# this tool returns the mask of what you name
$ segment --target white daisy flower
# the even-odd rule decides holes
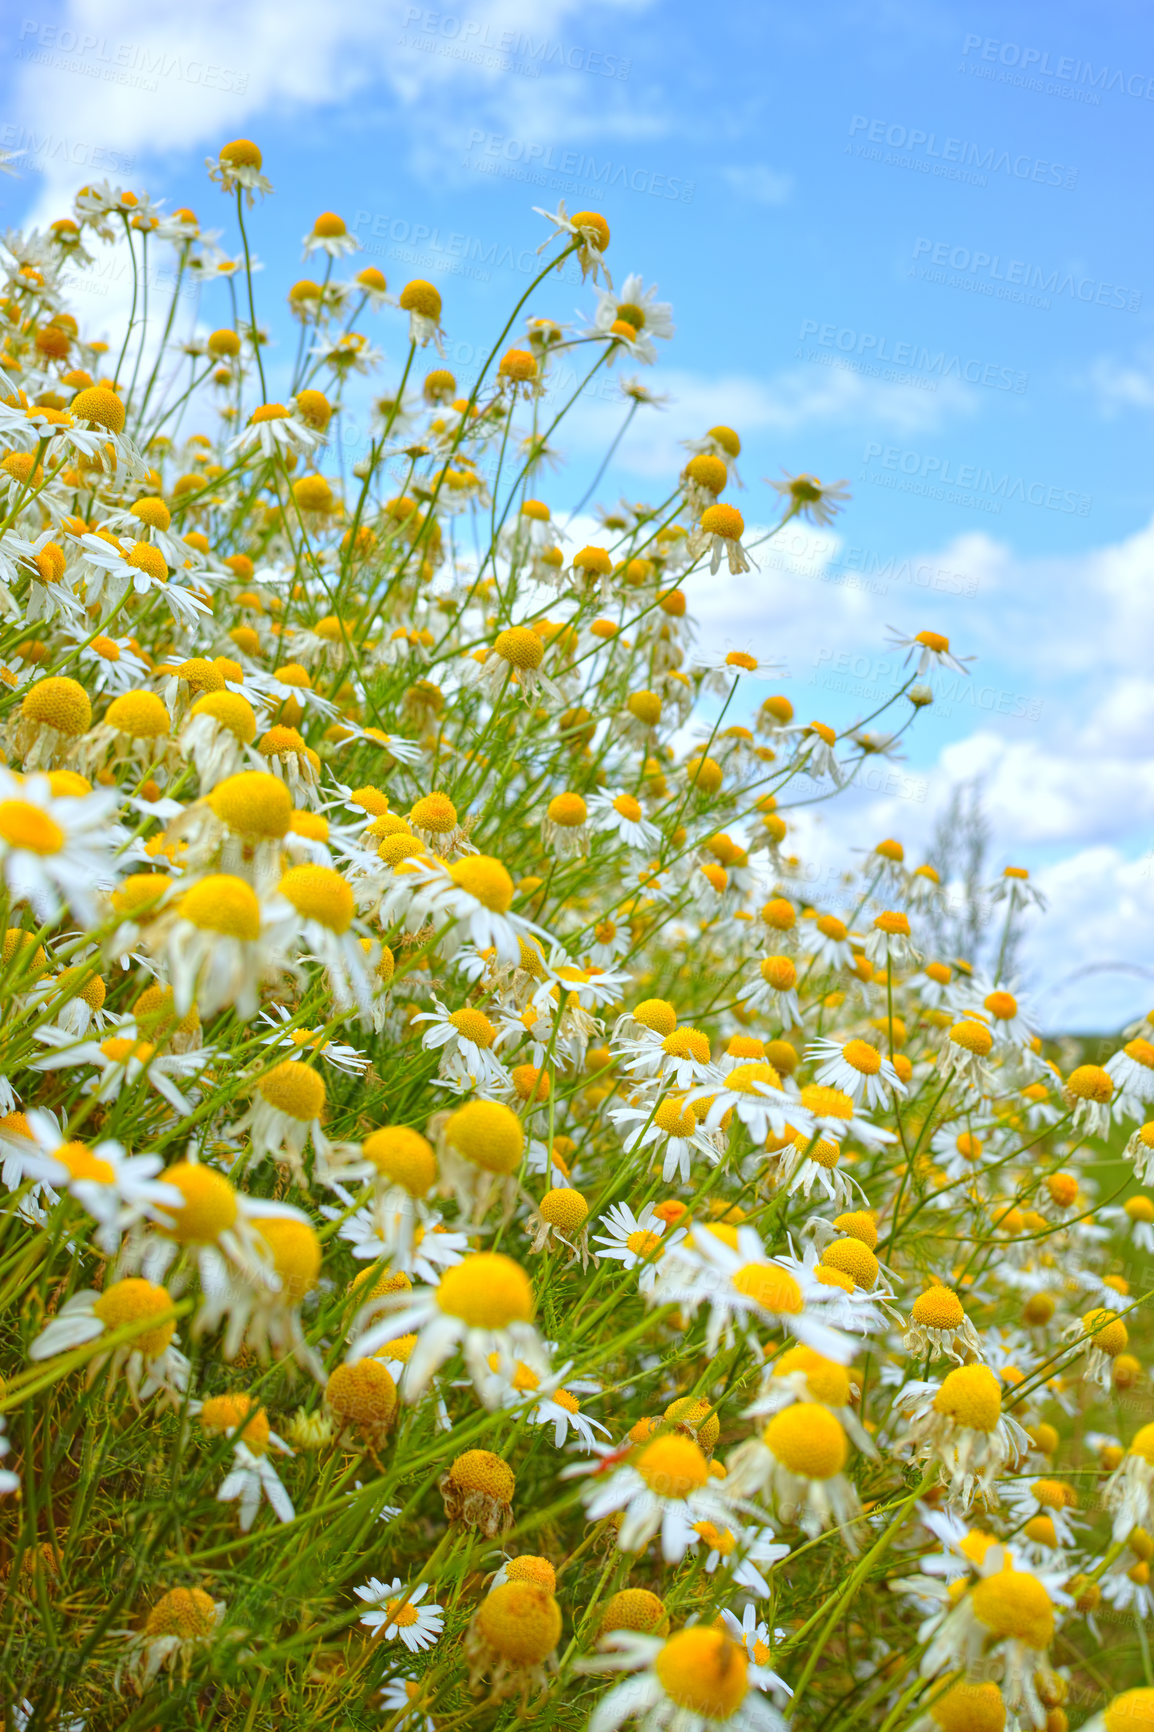
[[[522,1267],[501,1253],[476,1252],[445,1271],[438,1284],[386,1296],[386,1317],[352,1340],[348,1351],[351,1363],[374,1353],[384,1344],[408,1333],[418,1335],[400,1383],[402,1400],[417,1402],[438,1369],[460,1348],[478,1396],[488,1408],[500,1405],[489,1358],[496,1353],[499,1365],[508,1372],[519,1359],[541,1378],[549,1377],[549,1357],[532,1322],[533,1302],[531,1285]]]
[[[437,1732],[433,1718],[416,1706],[421,1693],[421,1684],[417,1678],[398,1676],[386,1683],[378,1694],[377,1700],[387,1715],[396,1719],[398,1725],[406,1727],[406,1732]]]
[[[771,1632],[767,1624],[757,1618],[757,1609],[752,1602],[747,1602],[740,1623],[732,1611],[723,1610],[721,1616],[723,1623],[733,1637],[742,1644],[751,1662],[750,1681],[758,1688],[771,1690],[780,1700],[787,1700],[794,1692],[768,1665],[774,1644],[785,1639],[786,1632],[782,1630]]]
[[[242,1532],[249,1532],[256,1518],[262,1499],[267,1501],[281,1523],[293,1521],[295,1514],[292,1502],[267,1453],[256,1451],[242,1439],[234,1444],[234,1465],[217,1491],[217,1502],[239,1502],[239,1524]],[[271,1432],[268,1439],[285,1454],[292,1455],[292,1450]]]
[[[735,1327],[759,1340],[774,1331],[782,1328],[824,1357],[845,1363],[853,1353],[853,1342],[827,1318],[836,1307],[834,1291],[822,1285],[798,1259],[769,1258],[757,1231],[746,1224],[723,1232],[695,1222],[690,1240],[682,1237],[659,1272],[657,1297],[695,1312],[705,1303],[711,1307],[706,1340],[706,1353],[714,1355],[722,1341],[732,1342]]]
[[[456,930],[446,936],[450,951],[461,943],[470,941],[477,950],[494,949],[500,962],[514,967],[521,959],[521,941],[535,936],[553,942],[549,935],[531,921],[510,911],[514,893],[514,885],[503,863],[489,856],[478,854],[464,857],[445,867],[416,861],[404,863],[414,868],[403,887],[409,896],[417,895],[419,908],[440,926],[452,924]]]
[[[606,1694],[592,1712],[588,1732],[614,1732],[629,1720],[636,1720],[643,1732],[718,1732],[723,1725],[729,1732],[786,1732],[787,1723],[755,1685],[745,1650],[727,1631],[703,1624],[688,1626],[664,1640],[630,1631],[616,1631],[605,1637],[597,1659],[578,1663],[581,1671],[619,1670],[633,1674]]]
[[[684,1237],[683,1229],[676,1230],[667,1241],[662,1241],[668,1223],[656,1213],[653,1203],[646,1204],[640,1217],[636,1217],[629,1206],[621,1202],[613,1204],[599,1222],[607,1231],[593,1239],[594,1246],[602,1247],[598,1255],[621,1262],[626,1271],[640,1266],[639,1288],[642,1293],[652,1293],[658,1274],[657,1261]]]
[[[309,456],[319,442],[319,434],[282,403],[266,403],[254,410],[246,427],[229,442],[226,450],[228,457],[237,457],[257,450],[268,460],[278,454]]]
[[[703,1122],[706,1131],[716,1131],[729,1113],[734,1113],[746,1128],[755,1145],[763,1145],[769,1136],[781,1137],[791,1132],[810,1133],[814,1116],[799,1099],[784,1093],[778,1073],[768,1061],[755,1060],[737,1064],[727,1072],[718,1072],[690,1091],[688,1099],[691,1104],[707,1099],[710,1103]]]
[[[646,289],[640,275],[631,274],[624,280],[619,295],[600,288],[596,290],[598,302],[592,328],[595,333],[611,334],[617,324],[624,324],[632,331],[631,350],[646,364],[656,363],[657,353],[653,340],[657,338],[667,340],[674,335],[671,304],[657,301],[656,285]]]
[[[892,1062],[871,1044],[856,1037],[844,1043],[821,1036],[806,1049],[806,1058],[822,1061],[816,1075],[816,1083],[840,1090],[856,1103],[862,1099],[868,1107],[887,1107],[890,1093],[904,1095],[907,1091]]]
[[[100,1293],[84,1289],[68,1299],[29,1347],[29,1358],[39,1362],[132,1327],[134,1334],[113,1349],[91,1356],[86,1365],[90,1380],[109,1363],[114,1376],[123,1373],[135,1403],[162,1389],[173,1405],[179,1405],[188,1384],[189,1362],[174,1344],[175,1323],[171,1316],[173,1301],[166,1289],[134,1276],[109,1283]]]
[[[587,1480],[582,1492],[588,1521],[596,1521],[621,1511],[622,1518],[617,1529],[617,1545],[622,1552],[640,1552],[660,1533],[662,1556],[667,1563],[678,1563],[698,1538],[694,1524],[705,1520],[725,1524],[728,1511],[709,1472],[709,1464],[698,1443],[678,1433],[666,1433],[630,1451],[623,1461],[621,1451],[597,1444],[597,1461],[591,1465],[579,1464],[565,1470],[564,1477],[583,1476]]]
[[[195,1003],[203,1016],[210,1016],[226,1005],[235,1005],[238,1015],[247,1020],[255,1016],[259,1006],[261,982],[281,959],[280,938],[265,923],[261,900],[250,884],[232,874],[211,874],[182,889],[147,930],[146,941],[152,954],[161,959],[172,985],[175,1008],[183,1017]]]
[[[701,1132],[695,1107],[686,1097],[671,1094],[648,1103],[610,1107],[608,1115],[616,1130],[623,1135],[623,1149],[627,1153],[652,1147],[662,1156],[662,1178],[667,1184],[677,1175],[684,1183],[689,1181],[694,1150],[705,1156],[711,1165],[717,1165],[724,1143],[718,1134]]]
[[[453,1080],[462,1087],[483,1090],[497,1089],[509,1084],[509,1073],[493,1049],[501,1036],[488,1017],[478,1008],[467,1006],[451,1013],[439,999],[434,999],[435,1011],[419,1013],[412,1020],[414,1024],[429,1023],[421,1042],[423,1049],[442,1051],[441,1076]]]
[[[142,1037],[132,1017],[114,1022],[101,1040],[78,1040],[69,1030],[49,1025],[37,1030],[36,1039],[54,1049],[48,1056],[31,1061],[30,1068],[37,1071],[56,1071],[93,1066],[100,1075],[85,1080],[81,1091],[102,1101],[118,1099],[124,1089],[132,1089],[142,1077],[181,1116],[189,1114],[200,1095],[195,1087],[186,1095],[175,1084],[195,1078],[213,1061],[215,1054],[208,1048],[187,1052],[159,1051],[155,1043]]]
[[[386,1641],[400,1640],[410,1652],[422,1652],[435,1645],[442,1633],[444,1622],[443,1608],[437,1603],[421,1604],[429,1590],[429,1584],[421,1583],[408,1590],[398,1576],[389,1585],[372,1576],[367,1583],[354,1589],[357,1597],[371,1607],[358,1621],[375,1636],[383,1636]]]
[[[97,1223],[96,1242],[108,1256],[116,1253],[123,1235],[143,1220],[164,1225],[171,1217],[168,1211],[182,1203],[180,1192],[156,1177],[165,1164],[159,1155],[128,1156],[120,1142],[105,1140],[90,1146],[80,1142],[63,1140],[53,1118],[36,1108],[27,1114],[27,1124],[41,1158],[16,1155],[26,1173],[62,1193],[66,1191]]]
[[[976,659],[972,656],[960,658],[951,652],[949,637],[926,629],[913,635],[904,635],[890,627],[891,635],[887,646],[897,650],[906,649],[905,666],[917,655],[916,675],[920,680],[928,671],[945,668],[968,675],[970,670],[966,664]]]
[[[1131,1103],[1138,1102],[1144,1105],[1154,1099],[1154,1044],[1142,1038],[1135,1038],[1108,1059],[1103,1067],[1114,1083],[1119,1095],[1127,1097]],[[1131,1106],[1129,1116],[1141,1116],[1135,1107]]]
[[[19,778],[0,766],[0,873],[14,901],[27,901],[40,921],[56,922],[65,906],[86,923],[97,924],[95,894],[112,886],[118,877],[114,850],[126,839],[122,829],[109,821],[118,801],[115,791],[98,790],[78,796],[54,794],[47,776],[31,775]]]

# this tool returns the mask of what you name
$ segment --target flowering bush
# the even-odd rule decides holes
[[[356,244],[330,212],[305,237],[324,272],[288,292],[301,339],[283,402],[269,400],[246,226],[268,186],[256,145],[235,140],[209,167],[234,204],[244,252],[234,262],[201,236],[195,214],[98,185],[45,234],[8,235],[0,416],[0,879],[4,898],[0,1398],[0,1671],[8,1723],[29,1728],[447,1728],[461,1726],[871,1727],[908,1732],[1154,1727],[1147,1630],[1154,1535],[1154,1440],[1134,1314],[1154,1239],[1154,1027],[1145,1022],[1104,1067],[1047,1058],[1028,1001],[1003,974],[1019,920],[1041,900],[1018,870],[993,887],[1001,938],[988,962],[927,953],[947,887],[890,839],[867,847],[814,907],[789,842],[789,808],[835,796],[931,702],[934,671],[965,666],[935,632],[912,637],[892,735],[799,722],[756,647],[696,658],[689,603],[704,574],[754,572],[760,543],[730,499],[741,440],[719,425],[697,442],[660,503],[604,510],[589,545],[542,500],[568,395],[560,364],[652,363],[671,315],[637,276],[614,289],[606,219],[559,209],[545,260],[468,388],[440,364],[442,300],[433,284],[339,275]],[[115,239],[131,250],[137,292],[120,352],[87,340],[66,308],[66,287]],[[335,433],[352,378],[382,364],[360,321],[407,314],[408,356],[350,476]],[[597,306],[579,334],[533,313],[533,295],[575,257]],[[188,282],[218,279],[232,298],[228,325],[177,344],[174,321]],[[845,491],[802,474],[775,483],[774,517],[830,521]],[[172,304],[144,318],[157,249],[173,252]],[[655,401],[633,377],[620,387],[628,419]]]

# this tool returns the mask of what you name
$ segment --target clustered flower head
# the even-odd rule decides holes
[[[825,898],[793,850],[793,808],[836,797],[887,738],[800,717],[757,640],[697,653],[692,606],[721,569],[769,593],[754,556],[770,519],[829,522],[847,494],[803,471],[737,510],[739,433],[708,428],[654,505],[617,500],[581,533],[551,474],[573,365],[654,364],[673,335],[672,310],[638,272],[610,278],[622,225],[558,207],[527,313],[480,374],[458,381],[442,354],[454,307],[430,281],[388,285],[337,211],[313,217],[285,310],[294,362],[258,327],[247,223],[272,191],[257,143],[235,139],[208,161],[242,250],[231,260],[189,211],[101,182],[46,232],[6,236],[0,339],[0,1186],[0,1556],[4,1702],[19,1726],[432,1728],[472,1724],[754,1732],[861,1725],[901,1732],[1063,1732],[1073,1712],[1097,1732],[1154,1729],[1144,1625],[1153,1610],[1154,1444],[1144,1307],[1154,1235],[1154,1014],[1102,1052],[1040,1038],[1045,1016],[1003,966],[1044,900],[1017,866],[986,893],[999,923],[988,954],[943,955],[939,871],[870,836]],[[89,337],[67,306],[69,280],[148,236],[213,309],[179,346],[137,319],[120,348]],[[968,665],[940,631],[902,627],[893,640],[915,666],[892,698],[903,726],[933,695],[910,682]],[[332,428],[366,389],[374,403],[369,451],[346,474]],[[556,270],[573,256],[590,300],[580,335],[551,316]],[[634,377],[619,392],[626,423],[660,400]]]

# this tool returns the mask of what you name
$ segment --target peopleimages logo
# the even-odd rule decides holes
[[[956,463],[950,458],[887,445],[867,440],[862,457],[866,466],[879,463],[881,471],[889,472],[896,479],[889,483],[878,470],[861,477],[900,487],[900,477],[915,485],[901,490],[923,492],[930,497],[946,497],[955,503],[973,503],[998,512],[1003,503],[1020,503],[1080,516],[1089,515],[1093,497],[1067,487],[993,471],[979,463]]]
[[[1154,100],[1154,75],[1131,73],[1104,64],[1095,68],[1093,63],[1069,56],[1057,56],[1052,59],[1050,51],[968,33],[963,44],[963,59],[974,55],[973,66],[984,62],[1039,78],[1050,78],[1101,92],[1113,92],[1139,99]]]
[[[1048,267],[949,242],[920,237],[914,243],[912,275],[930,281],[968,287],[977,292],[1048,308],[1052,297],[1067,296],[1073,301],[1136,313],[1141,307],[1142,291],[1076,273],[1064,267]]]
[[[934,349],[913,341],[896,341],[887,336],[806,318],[801,324],[799,340],[815,337],[818,344],[840,354],[942,378],[954,378],[964,382],[1021,394],[1027,389],[1028,375],[1020,369]]]
[[[538,141],[524,140],[474,127],[468,135],[467,154],[461,165],[478,173],[502,174],[543,186],[565,187],[570,180],[581,181],[593,193],[596,189],[640,192],[671,200],[692,203],[696,183],[647,168],[598,158],[578,149],[563,149]]]
[[[920,128],[855,115],[851,118],[849,133],[851,140],[859,135],[872,146],[885,146],[890,151],[904,151],[908,157],[930,159],[924,164],[928,172],[933,162],[977,170],[984,174],[1003,174],[1040,184],[1071,189],[1077,184],[1079,169],[995,146],[983,146],[961,138],[938,135]],[[890,160],[878,151],[873,155],[882,162]],[[906,159],[893,159],[904,167]]]
[[[411,35],[401,38],[404,46],[422,46],[418,30],[426,37],[457,45],[466,57],[479,58],[486,54],[513,57],[519,65],[536,77],[544,66],[586,72],[613,79],[627,79],[631,69],[631,61],[618,55],[533,36],[514,29],[494,30],[486,20],[470,19],[412,5],[406,8],[403,29]]]

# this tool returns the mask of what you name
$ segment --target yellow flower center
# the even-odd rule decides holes
[[[512,1470],[504,1460],[492,1452],[481,1449],[470,1449],[455,1458],[449,1467],[449,1478],[457,1489],[464,1492],[479,1492],[496,1502],[511,1505],[515,1490],[515,1479]]]
[[[690,1058],[701,1065],[709,1063],[711,1055],[710,1044],[707,1035],[686,1025],[673,1030],[662,1042],[662,1049],[669,1056],[678,1059]]]
[[[1093,1346],[1112,1358],[1124,1351],[1128,1344],[1128,1332],[1125,1324],[1114,1312],[1103,1308],[1096,1308],[1084,1315],[1082,1323],[1084,1333],[1093,1338]]]
[[[708,1463],[699,1444],[680,1434],[668,1434],[657,1438],[643,1448],[636,1461],[636,1470],[650,1490],[660,1497],[673,1500],[683,1499],[706,1484],[709,1478]]]
[[[842,1049],[842,1056],[849,1065],[863,1075],[870,1076],[876,1075],[880,1070],[882,1061],[880,1052],[868,1043],[856,1038],[846,1043]]]
[[[1044,1650],[1049,1644],[1053,1631],[1054,1620],[1052,1603],[1042,1583],[1029,1573],[1010,1568],[979,1581],[973,1589],[971,1603],[975,1618],[998,1639],[1013,1639],[1036,1651]]]
[[[854,1105],[851,1097],[840,1090],[823,1085],[811,1084],[803,1087],[800,1092],[801,1103],[819,1117],[840,1119],[848,1122],[854,1115]]]
[[[638,1229],[628,1235],[625,1242],[628,1250],[640,1259],[652,1259],[660,1255],[663,1249],[660,1236],[650,1230]]]
[[[174,1636],[186,1640],[211,1636],[216,1624],[215,1602],[201,1589],[176,1588],[166,1593],[149,1612],[145,1625],[145,1635],[149,1637]]]
[[[654,1124],[665,1134],[673,1137],[688,1138],[695,1133],[697,1126],[694,1104],[686,1101],[684,1097],[668,1096],[660,1102],[654,1114]]]
[[[164,1232],[181,1244],[209,1244],[234,1225],[238,1211],[235,1191],[228,1179],[213,1168],[202,1164],[178,1163],[164,1170],[160,1180],[179,1191],[184,1200],[183,1207],[163,1208],[166,1222]]]
[[[342,1423],[369,1429],[385,1427],[390,1424],[397,1408],[397,1391],[392,1375],[378,1359],[364,1358],[354,1363],[338,1365],[330,1375],[326,1386],[325,1399],[330,1410]]]
[[[310,1223],[286,1217],[266,1217],[254,1221],[254,1227],[270,1253],[274,1269],[281,1281],[281,1298],[296,1305],[315,1287],[320,1271],[322,1253],[320,1240]]]
[[[308,864],[290,867],[281,880],[279,890],[303,918],[313,920],[339,936],[347,932],[354,916],[355,904],[352,890],[340,873],[329,867]]]
[[[477,1099],[458,1109],[450,1116],[445,1129],[445,1139],[460,1155],[485,1171],[504,1175],[513,1173],[520,1164],[524,1143],[524,1133],[519,1119],[505,1103]]]
[[[1143,1687],[1126,1691],[1114,1698],[1104,1711],[1103,1717],[1105,1732],[1154,1732],[1154,1689]]]
[[[39,808],[27,802],[12,799],[0,801],[0,839],[11,848],[44,856],[58,854],[65,846],[67,839],[65,832],[55,821]]]
[[[558,1187],[548,1191],[542,1199],[539,1208],[542,1219],[569,1234],[577,1233],[588,1218],[589,1204],[580,1192],[569,1187]]]
[[[764,1098],[761,1089],[756,1085],[763,1085],[779,1090],[781,1085],[780,1077],[774,1067],[766,1061],[738,1064],[729,1073],[726,1079],[726,1086],[729,1090],[750,1095],[756,1098]]]
[[[82,1141],[67,1142],[54,1152],[53,1158],[65,1167],[73,1180],[85,1180],[108,1184],[115,1182],[115,1170],[111,1163],[94,1155]]]
[[[238,1432],[241,1440],[254,1455],[264,1455],[268,1451],[270,1427],[267,1415],[254,1399],[244,1394],[226,1394],[206,1399],[199,1415],[202,1428],[209,1433]]]
[[[965,1318],[963,1307],[955,1292],[946,1286],[934,1285],[916,1299],[912,1308],[912,1320],[917,1324],[938,1330],[959,1329]]]
[[[466,1007],[452,1013],[448,1019],[452,1026],[462,1038],[483,1049],[487,1050],[491,1048],[496,1037],[496,1029],[487,1016],[476,1008]]]
[[[851,1279],[856,1287],[866,1291],[872,1289],[878,1278],[878,1262],[872,1250],[862,1241],[850,1235],[832,1242],[823,1253],[822,1262],[829,1269],[839,1271]]]
[[[431,1146],[421,1134],[409,1127],[394,1126],[382,1128],[369,1134],[362,1145],[362,1153],[373,1165],[381,1176],[400,1186],[413,1197],[424,1196],[434,1183],[436,1176],[436,1162]]]
[[[800,1372],[804,1374],[810,1397],[814,1401],[832,1409],[848,1407],[850,1400],[850,1378],[846,1368],[826,1358],[807,1346],[799,1344],[783,1353],[774,1361],[773,1374],[777,1377],[783,1377]]]
[[[132,738],[143,739],[159,739],[168,735],[172,721],[167,708],[159,696],[151,691],[137,691],[124,694],[114,699],[110,705],[105,718],[107,725]]]
[[[476,1629],[489,1648],[502,1659],[516,1667],[539,1666],[555,1649],[560,1638],[562,1623],[560,1607],[549,1589],[538,1581],[510,1579],[494,1588],[482,1602],[476,1614]]]
[[[292,800],[287,786],[276,776],[259,772],[243,772],[219,783],[210,793],[208,803],[215,816],[230,829],[257,840],[278,840],[288,832],[292,814]]]
[[[933,1401],[934,1411],[950,1418],[959,1426],[988,1434],[994,1430],[1001,1415],[1001,1395],[997,1378],[988,1367],[981,1365],[967,1365],[955,1369],[946,1376]]]
[[[805,1309],[802,1292],[795,1278],[787,1271],[775,1265],[766,1263],[750,1263],[739,1268],[731,1278],[733,1289],[751,1300],[769,1314],[798,1315]]]
[[[109,1332],[161,1316],[172,1309],[172,1300],[166,1289],[142,1278],[132,1277],[109,1284],[93,1303],[93,1312]],[[151,1360],[163,1353],[175,1334],[175,1321],[171,1318],[135,1336],[130,1343],[131,1349]]]
[[[446,1271],[437,1290],[437,1302],[441,1311],[462,1321],[470,1328],[503,1329],[516,1322],[529,1322],[533,1314],[533,1296],[529,1278],[521,1266],[502,1253],[479,1252],[468,1256]]]
[[[848,1455],[848,1441],[843,1427],[835,1415],[821,1404],[796,1403],[774,1416],[766,1428],[763,1438],[766,1446],[786,1470],[797,1476],[822,1481],[832,1478],[843,1471]]]
[[[748,1659],[743,1648],[724,1632],[707,1626],[699,1625],[679,1631],[665,1643],[654,1661],[654,1668],[665,1693],[678,1708],[711,1721],[726,1721],[736,1713],[745,1699],[748,1689]]]
[[[255,892],[246,881],[230,875],[211,875],[194,885],[181,897],[178,907],[179,916],[201,930],[215,933],[245,942],[254,942],[259,938],[261,926],[260,905]]]
[[[324,1110],[326,1098],[325,1084],[319,1073],[304,1062],[290,1059],[277,1065],[258,1082],[258,1089],[265,1101],[277,1111],[302,1123],[307,1123],[319,1118]]]
[[[1065,1086],[1068,1093],[1078,1099],[1084,1099],[1100,1104],[1108,1103],[1113,1096],[1114,1086],[1112,1079],[1104,1069],[1095,1065],[1083,1065],[1074,1069],[1066,1080]]]
[[[454,862],[450,869],[450,875],[457,886],[473,897],[492,913],[505,914],[511,906],[514,888],[512,879],[504,865],[493,857],[477,854]]]
[[[103,1056],[115,1065],[125,1066],[134,1059],[142,1065],[148,1065],[156,1051],[154,1043],[142,1040],[135,1041],[125,1037],[109,1037],[100,1043],[100,1049]]]
[[[527,627],[513,627],[500,632],[494,641],[494,652],[517,670],[533,670],[540,666],[544,653],[544,646],[537,634]]]
[[[965,1019],[952,1026],[949,1032],[949,1040],[955,1045],[979,1057],[986,1057],[993,1047],[993,1037],[991,1032],[984,1024],[971,1019]]]
[[[389,1599],[386,1603],[386,1611],[390,1622],[399,1628],[409,1627],[418,1622],[418,1610],[410,1602],[404,1602],[398,1597]]]
[[[941,1728],[941,1732],[1003,1732],[1006,1722],[1006,1708],[999,1686],[993,1682],[975,1683],[961,1682],[949,1689],[930,1709],[930,1716],[935,1726]]]

